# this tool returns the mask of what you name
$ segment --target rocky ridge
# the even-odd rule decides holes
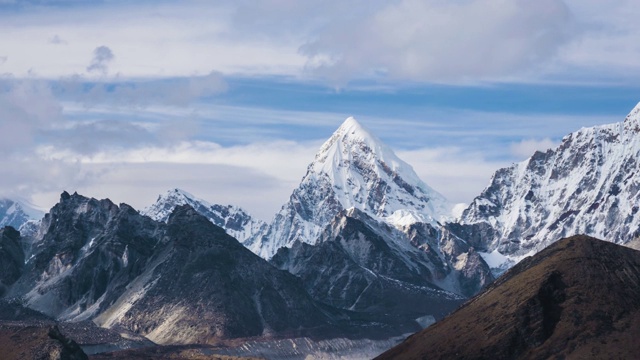
[[[493,280],[490,270],[478,254],[463,241],[450,237],[446,240],[452,243],[444,245],[439,242],[444,239],[440,231],[424,223],[413,223],[406,233],[387,224],[376,221],[363,212],[352,208],[339,213],[320,235],[318,243],[314,245],[297,242],[290,248],[281,248],[271,260],[272,264],[299,276],[311,294],[320,301],[342,308],[351,310],[411,315],[415,318],[428,314],[440,318],[458,305],[461,300],[476,293]]]
[[[640,178],[640,103],[621,123],[585,128],[564,137],[559,147],[542,152],[537,152],[527,160],[499,170],[493,176],[489,185],[470,205],[463,213],[455,230],[457,235],[469,241],[477,250],[489,253],[496,252],[506,257],[505,266],[509,266],[528,255],[534,254],[558,239],[577,234],[586,234],[620,244],[629,243],[640,236]]]
[[[188,205],[175,207],[168,221],[163,241],[167,245],[151,257],[150,265],[142,275],[130,283],[127,290],[108,308],[95,319],[99,325],[109,327],[117,325],[138,332],[157,343],[210,343],[218,339],[275,335],[330,324],[330,319],[310,298],[298,280],[290,274],[277,270],[247,249]]]
[[[167,222],[171,213],[177,206],[188,204],[214,224],[224,229],[227,233],[235,238],[242,243],[253,242],[254,237],[266,230],[267,224],[260,220],[254,218],[244,210],[236,206],[228,205],[211,204],[181,189],[171,189],[164,194],[160,195],[155,203],[141,211],[141,214],[148,216],[157,221]]]
[[[64,192],[59,201],[43,219],[34,239],[18,239],[33,244],[21,274],[13,284],[7,285],[7,297],[21,299],[26,305],[60,321],[77,321],[92,320],[105,328],[120,328],[145,336],[158,343],[208,343],[228,338],[272,336],[280,336],[337,324],[345,314],[312,301],[299,279],[288,273],[276,269],[247,249],[188,205],[177,206],[166,224],[141,215],[127,204],[114,205],[110,200],[98,200]],[[15,230],[6,227],[4,231],[14,241]]]

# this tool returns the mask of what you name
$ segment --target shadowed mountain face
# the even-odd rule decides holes
[[[436,285],[438,278],[446,276],[444,269],[448,265],[437,256],[430,258],[427,253],[411,245],[402,232],[383,224],[377,222],[358,210],[352,209],[340,213],[322,233],[317,244],[312,245],[297,241],[291,248],[281,248],[271,261],[276,267],[287,270],[301,278],[308,291],[315,299],[339,308],[363,312],[383,314],[391,314],[395,317],[406,317],[412,320],[428,314],[440,318],[454,309],[463,301],[464,297],[443,290]],[[405,248],[399,248],[396,242],[406,243]]]
[[[60,202],[51,209],[41,222],[22,276],[9,291],[9,296],[23,297],[28,306],[61,320],[85,320],[102,311],[120,295],[131,281],[142,273],[151,254],[157,250],[164,227],[148,218],[141,216],[132,208],[125,204],[118,206],[108,200],[98,200],[75,194],[71,195],[65,192],[61,196]]]
[[[0,230],[0,297],[4,294],[7,286],[12,285],[21,276],[24,264],[24,254],[20,240],[20,233],[12,227],[5,227]]]
[[[237,240],[226,234],[224,230],[214,225],[188,205],[177,206],[170,216],[165,236],[166,246],[154,255],[145,273],[130,284],[128,292],[96,319],[99,324],[110,327],[116,324],[139,332],[158,343],[208,343],[221,338],[250,337],[281,334],[288,331],[294,332],[301,328],[317,327],[328,324],[329,320],[309,296],[297,278],[286,272],[278,270],[240,244]]]
[[[8,285],[8,296],[22,298],[26,305],[61,321],[94,320],[97,324],[109,328],[119,327],[145,336],[158,343],[206,343],[222,339],[242,337],[277,336],[328,325],[332,322],[326,309],[318,307],[295,276],[275,268],[243,246],[188,205],[177,206],[165,224],[143,216],[126,204],[116,205],[108,200],[98,200],[64,192],[59,202],[42,221],[33,241],[33,248],[23,269],[24,255],[19,251],[22,240],[13,228],[6,228],[0,233],[1,251],[7,252],[0,264],[10,270],[3,273],[3,282]]]
[[[640,252],[624,247],[585,236],[575,236],[555,243],[531,258],[527,258],[507,272],[486,290],[469,301],[455,313],[429,328],[408,338],[405,342],[381,355],[378,359],[484,359],[615,358],[635,358],[640,352],[640,343],[636,340],[640,334]]]

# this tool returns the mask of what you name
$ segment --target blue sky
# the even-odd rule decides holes
[[[46,209],[55,203],[62,189],[129,203],[139,209],[153,202],[159,193],[177,186],[211,202],[239,204],[266,221],[286,201],[322,142],[349,116],[354,116],[413,166],[422,179],[454,202],[468,202],[484,188],[495,169],[527,158],[534,151],[556,146],[564,135],[583,127],[620,121],[640,100],[640,23],[640,8],[631,0],[595,1],[559,0],[483,0],[307,1],[279,0],[231,1],[40,1],[0,0],[0,127],[3,176],[0,180],[0,195],[24,198]]]

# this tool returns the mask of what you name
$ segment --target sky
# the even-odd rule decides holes
[[[0,0],[0,196],[24,200],[47,210],[56,203],[62,190],[127,203],[139,209],[152,204],[160,193],[178,187],[212,203],[239,205],[261,219],[269,221],[298,184],[319,147],[349,115],[384,141],[430,185],[455,203],[469,202],[481,192],[497,169],[526,159],[536,151],[556,147],[564,136],[583,127],[622,121],[640,99],[640,7],[632,0],[405,0],[301,1],[287,0],[183,1]]]

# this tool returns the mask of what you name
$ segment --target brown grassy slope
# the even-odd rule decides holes
[[[640,358],[640,256],[640,252],[624,247],[585,236],[576,236],[556,242],[534,256],[524,260],[501,277],[485,291],[475,297],[454,313],[440,322],[410,337],[406,341],[381,355],[378,359],[625,359]]]

